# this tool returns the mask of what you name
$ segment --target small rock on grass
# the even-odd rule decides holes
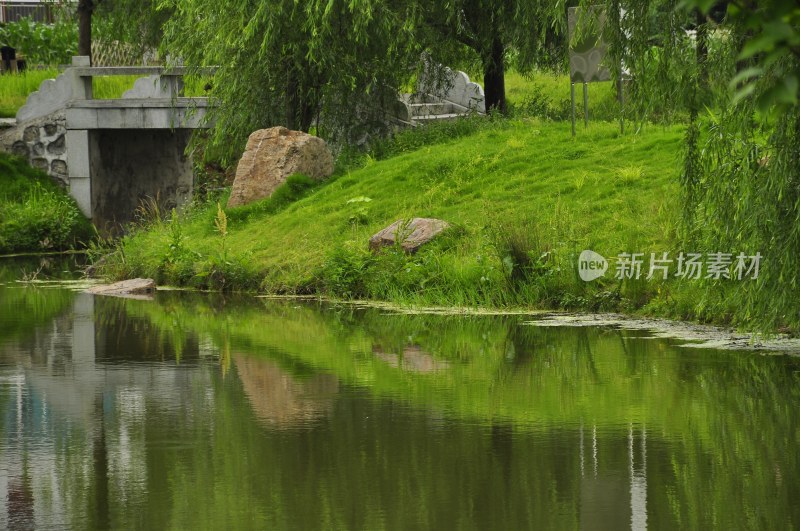
[[[410,220],[399,220],[374,235],[370,239],[369,244],[370,250],[377,251],[384,247],[393,246],[399,244],[406,253],[415,253],[420,247],[433,239],[450,226],[446,221],[433,218],[414,218]]]

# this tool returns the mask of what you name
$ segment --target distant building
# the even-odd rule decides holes
[[[24,18],[29,18],[37,22],[53,22],[53,9],[54,2],[49,2],[41,0],[0,0],[0,23],[15,22]]]

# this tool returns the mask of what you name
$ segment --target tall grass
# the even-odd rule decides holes
[[[0,117],[14,117],[17,111],[25,102],[29,94],[37,90],[44,80],[56,77],[59,73],[57,69],[47,69],[45,70],[27,70],[20,73],[11,73],[0,75]]]

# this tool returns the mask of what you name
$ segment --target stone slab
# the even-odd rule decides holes
[[[115,296],[120,297],[139,298],[143,297],[149,299],[156,290],[156,285],[153,279],[137,278],[109,284],[90,287],[86,292],[95,295]]]
[[[423,245],[437,236],[450,225],[445,221],[433,218],[414,218],[410,220],[399,220],[372,236],[369,242],[370,249],[374,251],[399,244],[405,252],[414,253]]]
[[[17,112],[16,116],[17,122],[21,123],[48,115],[61,110],[65,107],[67,103],[73,99],[73,90],[72,79],[69,74],[64,73],[53,79],[44,80],[40,85],[39,89],[28,96],[25,103]]]
[[[167,100],[162,102],[151,100],[146,103],[136,104],[145,100],[132,100],[114,100],[110,103],[104,103],[100,105],[86,105],[90,103],[94,104],[103,100],[94,100],[71,105],[66,110],[67,128],[72,130],[111,129],[186,129],[208,128],[211,124],[205,123],[206,105],[187,105],[181,106]],[[126,105],[114,104],[121,101],[125,101]]]

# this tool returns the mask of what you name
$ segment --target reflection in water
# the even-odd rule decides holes
[[[64,292],[0,287],[0,495],[3,500],[0,529],[182,528],[411,529],[530,529],[793,528],[800,527],[797,447],[800,361],[794,358],[680,349],[672,342],[604,329],[537,329],[510,317],[393,316],[369,311],[159,293],[154,302],[96,298]]]
[[[234,355],[235,365],[245,393],[257,417],[268,424],[283,427],[306,425],[330,411],[334,399],[339,389],[338,382],[335,376],[324,374],[316,374],[307,379],[301,380],[297,379],[282,369],[275,362],[242,354]]]
[[[646,464],[647,449],[646,448],[647,434],[646,429],[642,427],[639,441],[641,450],[641,457],[635,456],[634,452],[635,442],[634,427],[630,425],[628,439],[629,445],[630,479],[631,519],[631,529],[636,530],[647,529],[647,487]]]
[[[420,346],[416,345],[408,345],[403,348],[401,354],[388,353],[383,351],[380,346],[375,345],[372,350],[376,357],[394,368],[400,368],[406,371],[421,373],[428,373],[447,369],[450,364],[446,361],[435,359],[431,354],[424,352]]]

